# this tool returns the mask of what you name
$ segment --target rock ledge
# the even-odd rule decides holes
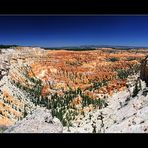
[[[55,118],[52,117],[50,110],[48,110],[44,108],[39,108],[35,110],[31,115],[27,115],[23,120],[19,121],[14,125],[7,129],[4,133],[62,133],[63,131],[63,127],[59,119]]]

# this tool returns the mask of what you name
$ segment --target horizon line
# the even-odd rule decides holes
[[[116,45],[102,44],[90,44],[86,45],[88,44],[84,45],[86,44],[80,45],[72,45],[58,46],[49,46],[35,45],[26,45],[12,44],[0,44],[0,46],[16,46],[31,47],[35,47],[50,48],[66,48],[73,47],[77,47],[90,46],[88,47],[95,46],[105,46],[109,48],[109,46],[112,47],[112,46],[117,47],[136,47],[139,48],[137,47],[142,48],[148,48],[148,44],[147,46],[131,45]]]

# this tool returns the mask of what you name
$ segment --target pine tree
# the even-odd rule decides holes
[[[24,115],[23,113],[25,119],[26,115],[27,117],[26,105],[24,105]]]
[[[142,87],[140,79],[139,80],[139,89],[142,90]]]
[[[135,88],[134,88],[132,97],[138,96],[137,95],[139,91],[137,82],[136,80]]]

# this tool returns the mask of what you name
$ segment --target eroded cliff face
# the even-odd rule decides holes
[[[29,52],[28,48],[23,48],[23,49],[21,52],[16,49],[8,49],[10,50],[4,49],[3,48],[2,53],[0,56],[0,81],[0,125],[1,127],[6,126],[6,127],[14,124],[15,122],[24,118],[25,114],[27,114],[34,110],[36,108],[33,102],[29,98],[27,93],[22,91],[23,90],[19,88],[17,83],[15,82],[19,82],[25,85],[25,77],[24,77],[22,68],[27,61],[28,60],[27,56],[25,58],[25,54],[26,50],[27,52],[28,57],[30,55]],[[34,53],[31,51],[30,51],[30,52]]]
[[[24,47],[15,47],[17,48],[2,51],[0,63],[1,68],[0,79],[0,126],[10,126],[14,124],[19,120],[21,120],[31,113],[39,107],[45,107],[52,111],[52,115],[60,119],[64,126],[71,126],[73,120],[80,120],[84,118],[84,114],[92,111],[96,109],[100,110],[108,105],[107,99],[111,97],[115,93],[126,90],[128,85],[127,82],[127,77],[130,75],[135,75],[139,69],[140,59],[145,56],[145,51],[137,51],[131,50],[130,52],[124,51],[106,50],[102,49],[91,51],[69,51],[61,50],[57,51],[53,50],[45,50],[40,48]]]

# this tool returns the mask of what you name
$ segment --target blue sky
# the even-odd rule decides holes
[[[139,46],[148,46],[148,16],[128,16],[118,15],[111,16],[104,15],[106,16],[97,15],[93,16],[93,15],[77,16],[72,15],[66,16],[62,15],[58,16],[52,15],[54,16],[0,16],[0,44],[14,44],[27,46],[37,46],[52,47],[69,46],[90,45],[94,44],[95,45],[116,45]]]

